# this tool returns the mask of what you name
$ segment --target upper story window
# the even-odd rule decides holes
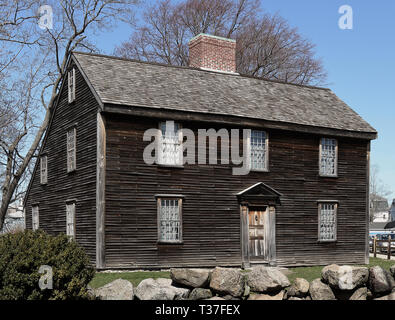
[[[42,184],[46,184],[48,180],[48,164],[47,155],[42,155],[40,158],[40,183]]]
[[[67,236],[69,236],[73,238],[75,237],[75,202],[71,202],[66,204],[66,232]]]
[[[318,204],[319,210],[319,241],[325,242],[336,241],[337,237],[337,203],[328,203],[324,202]]]
[[[168,243],[181,242],[182,240],[182,199],[178,198],[165,197],[157,199],[158,211],[158,238],[159,242],[170,242]]]
[[[39,226],[39,206],[37,205],[33,205],[32,208],[32,229],[33,231],[38,230]]]
[[[67,172],[71,172],[75,170],[76,170],[76,128],[74,127],[67,131]]]
[[[182,133],[180,129],[180,124],[176,123],[172,121],[160,122],[160,132],[159,147],[158,164],[167,165],[177,165],[179,166],[183,164],[182,139]]]
[[[338,149],[337,140],[328,138],[322,138],[320,144],[319,170],[321,176],[337,176],[337,165]]]
[[[268,137],[266,131],[261,131],[253,130],[251,131],[250,144],[251,168],[251,170],[262,171],[268,171]]]
[[[74,68],[68,72],[68,102],[71,103],[74,101],[75,101],[75,91],[76,85],[75,72],[75,68]]]

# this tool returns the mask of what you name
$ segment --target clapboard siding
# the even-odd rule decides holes
[[[235,194],[258,182],[263,182],[285,195],[281,199],[282,205],[277,207],[276,218],[276,234],[277,260],[279,265],[312,265],[334,263],[365,263],[366,216],[367,160],[368,141],[349,138],[338,138],[338,178],[323,178],[318,175],[319,140],[321,136],[280,130],[268,130],[270,139],[269,172],[251,172],[245,176],[233,176],[231,165],[187,165],[183,168],[165,168],[155,165],[146,165],[143,160],[143,149],[149,143],[142,140],[145,129],[157,128],[159,120],[151,118],[128,117],[106,114],[107,138],[106,207],[106,267],[149,267],[192,266],[241,265],[240,226],[240,209]],[[157,245],[157,210],[154,194],[181,194],[185,196],[183,204],[183,245]],[[339,200],[337,243],[318,243],[318,211],[317,200]],[[205,129],[221,127],[194,122],[186,122],[182,125],[196,132],[198,128]]]
[[[98,105],[93,95],[78,69],[76,67],[76,99],[74,103],[69,104],[66,84],[60,93],[60,98],[55,110],[42,150],[48,157],[48,185],[41,185],[39,167],[35,172],[25,203],[27,228],[31,228],[31,205],[39,203],[39,224],[40,228],[51,234],[66,233],[66,199],[76,199],[76,239],[86,250],[93,262],[95,257],[96,228],[95,224],[96,204],[95,200],[96,184],[96,126]],[[67,173],[66,142],[67,130],[71,125],[76,125],[76,143],[77,149],[76,158],[77,168],[75,172]]]

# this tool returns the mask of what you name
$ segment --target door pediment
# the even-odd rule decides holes
[[[262,182],[253,185],[243,190],[237,194],[238,199],[241,204],[245,204],[250,206],[273,205],[281,204],[280,199],[282,194],[274,189],[267,185]]]

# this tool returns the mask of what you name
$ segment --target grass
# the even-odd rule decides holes
[[[97,273],[93,279],[90,284],[94,288],[98,288],[119,278],[127,280],[131,282],[133,286],[137,286],[142,280],[149,278],[170,278],[170,273],[166,271],[137,271],[135,272],[125,272]],[[292,283],[296,278],[304,278],[310,282],[315,279],[321,277],[321,271],[324,266],[315,266],[311,267],[304,267],[288,268],[292,272],[287,276]],[[393,265],[395,265],[395,260],[387,260],[376,258],[370,258],[370,264],[365,266],[369,267],[378,265],[387,270]]]
[[[292,283],[296,278],[303,278],[309,281],[309,282],[313,280],[321,277],[321,273],[323,266],[315,266],[313,267],[303,267],[289,268],[289,270],[293,272],[287,276]],[[368,267],[376,266],[380,266],[384,269],[388,270],[391,266],[395,265],[395,261],[393,260],[387,260],[376,258],[370,258],[369,265],[362,265]]]
[[[297,278],[303,278],[309,281],[309,282],[317,278],[321,278],[321,271],[323,267],[324,266],[315,266],[313,267],[305,267],[289,268],[289,270],[293,272],[287,275],[287,276],[291,283]]]
[[[170,273],[162,271],[138,271],[134,272],[112,272],[110,273],[106,272],[100,273],[96,273],[94,278],[90,284],[93,288],[98,288],[117,279],[124,279],[129,281],[134,285],[132,286],[136,286],[143,280],[149,278],[154,278],[152,279],[161,278],[170,278]]]

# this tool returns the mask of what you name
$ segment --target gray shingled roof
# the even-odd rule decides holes
[[[103,103],[119,104],[124,105],[167,109],[228,115],[313,126],[360,132],[375,133],[376,131],[355,112],[341,100],[329,89],[295,85],[264,80],[246,76],[226,74],[206,71],[185,67],[176,67],[164,65],[147,63],[106,56],[81,53],[74,53],[75,58]]]

